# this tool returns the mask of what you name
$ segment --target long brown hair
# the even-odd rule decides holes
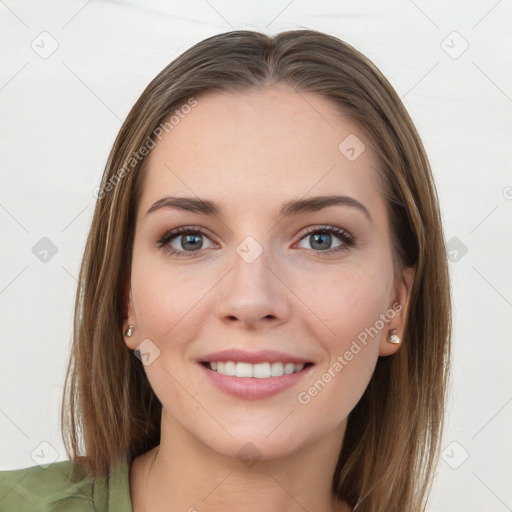
[[[374,64],[351,46],[330,35],[310,30],[294,30],[271,36],[251,31],[231,31],[202,40],[172,62],[152,80],[131,110],[116,139],[106,165],[81,266],[75,309],[73,342],[62,402],[62,433],[69,458],[96,476],[104,475],[113,464],[126,457],[129,461],[160,444],[161,404],[151,388],[141,363],[124,344],[122,328],[125,312],[125,287],[129,279],[137,202],[144,172],[145,153],[155,145],[163,128],[172,129],[171,116],[178,116],[186,103],[208,91],[249,91],[277,83],[291,85],[297,93],[310,92],[329,98],[360,127],[379,162],[379,172],[390,217],[393,247],[397,271],[406,267],[416,267],[402,346],[395,355],[380,358],[366,391],[349,416],[345,436],[332,484],[334,493],[362,512],[416,512],[424,510],[439,453],[448,377],[451,330],[451,312],[449,278],[437,195],[426,153],[414,125],[395,91]]]

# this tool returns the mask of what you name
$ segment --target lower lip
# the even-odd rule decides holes
[[[309,365],[299,372],[277,377],[272,377],[261,379],[257,378],[245,377],[228,376],[209,369],[205,365],[198,363],[202,370],[215,386],[222,391],[233,396],[247,400],[255,400],[262,399],[273,396],[283,391],[292,387],[301,381],[309,372],[314,365]]]

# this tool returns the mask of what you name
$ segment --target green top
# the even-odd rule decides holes
[[[128,462],[124,461],[112,467],[105,477],[95,479],[89,474],[68,460],[51,464],[45,469],[41,466],[36,466],[20,469],[7,471],[0,471],[0,511],[5,512],[94,512],[133,512],[130,495]]]

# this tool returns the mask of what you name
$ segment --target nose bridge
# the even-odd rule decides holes
[[[237,245],[231,261],[231,269],[220,291],[218,298],[218,314],[223,318],[237,319],[247,325],[252,324],[266,318],[281,320],[286,316],[287,308],[286,288],[275,276],[275,271],[273,267],[279,266],[277,259],[273,257],[268,247],[259,242],[253,236],[248,236]]]

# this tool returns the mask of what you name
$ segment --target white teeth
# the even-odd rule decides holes
[[[260,364],[255,364],[253,367],[253,376],[256,378],[267,378],[272,376],[270,363],[258,363]]]
[[[208,367],[212,370],[225,375],[245,378],[250,377],[258,378],[262,379],[272,377],[277,377],[301,371],[304,367],[304,364],[300,364],[276,362],[271,363],[269,362],[254,364],[243,362],[235,362],[231,361],[223,362],[210,362]]]
[[[236,366],[236,376],[239,377],[253,377],[253,365],[249,363],[237,363]]]
[[[228,362],[224,362],[223,373],[224,374],[230,376],[235,376],[236,374],[236,364],[232,361],[226,361]]]
[[[279,362],[273,362],[271,366],[271,370],[272,376],[280,376],[284,374],[284,367],[283,363]]]
[[[286,363],[284,367],[284,374],[288,375],[294,372],[294,366],[296,366],[292,363]]]

